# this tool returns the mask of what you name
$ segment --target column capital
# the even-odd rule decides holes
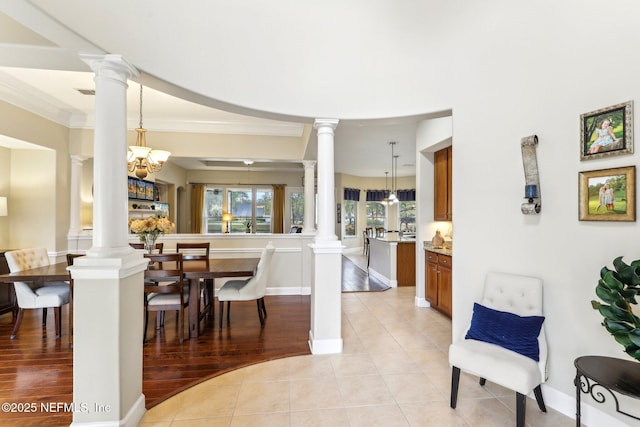
[[[317,162],[318,161],[312,160],[306,160],[302,161],[302,163],[305,168],[314,168]]]
[[[134,66],[124,59],[122,55],[109,54],[105,55],[97,54],[80,54],[80,59],[87,63],[91,69],[97,76],[104,75],[109,75],[125,82],[132,77],[137,77],[141,74]]]
[[[333,130],[335,130],[340,120],[336,119],[315,119],[314,124],[314,128],[317,129],[328,127],[329,127]]]
[[[81,163],[87,160],[87,156],[79,155],[75,154],[71,154],[70,157],[71,161],[75,163]]]

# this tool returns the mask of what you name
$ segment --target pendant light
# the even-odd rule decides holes
[[[397,202],[397,198],[395,192],[396,192],[395,185],[395,180],[396,172],[395,165],[397,162],[397,157],[394,152],[394,147],[396,143],[397,142],[393,141],[389,143],[391,145],[392,155],[392,168],[391,187],[392,185],[391,191],[388,198],[389,200],[389,204],[393,204]]]

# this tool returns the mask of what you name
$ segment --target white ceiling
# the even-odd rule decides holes
[[[93,75],[65,45],[62,50],[49,39],[36,33],[2,12],[7,8],[14,18],[23,12],[0,3],[0,99],[6,101],[72,128],[94,128],[94,96],[81,94],[77,89],[94,89]],[[389,120],[361,121],[341,121],[335,135],[335,172],[364,176],[384,177],[384,171],[391,171],[391,152],[390,141],[397,141],[394,150],[398,157],[398,176],[415,175],[415,134],[416,122],[427,117],[435,117],[449,114],[448,113]],[[143,92],[143,124],[150,131],[178,131],[248,135],[302,137],[306,122],[290,122],[237,114],[194,103],[145,86]],[[139,119],[139,85],[131,81],[127,94],[128,126],[132,129],[137,127]],[[200,159],[169,159],[188,169],[225,169],[219,162],[213,162],[208,166]],[[65,39],[59,33],[69,31],[63,28],[52,39]],[[8,144],[6,139],[0,137],[0,145]],[[270,166],[285,169],[283,165],[274,163]],[[315,132],[312,132],[311,143],[315,143]],[[74,39],[74,43],[81,46],[83,42]]]

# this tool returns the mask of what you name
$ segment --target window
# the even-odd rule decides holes
[[[415,218],[416,212],[416,205],[415,201],[408,201],[404,202],[399,202],[399,211],[400,231],[407,232],[416,232],[416,222]]]
[[[223,197],[223,189],[219,188],[207,188],[205,192],[204,209],[204,214],[207,233],[218,233],[222,232]]]
[[[357,222],[357,201],[351,200],[344,200],[343,206],[344,212],[343,214],[344,218],[344,237],[352,236],[356,236]]]
[[[304,192],[291,192],[290,195],[290,204],[291,208],[290,221],[290,226],[300,226],[304,225]]]
[[[272,228],[271,224],[273,193],[272,189],[252,188],[232,188],[227,190],[227,210],[233,217],[231,224],[231,232],[246,232],[248,223],[253,232],[260,233],[268,233],[272,232]]]
[[[386,228],[385,224],[386,220],[386,207],[383,203],[379,202],[366,202],[366,227],[371,227],[375,229],[377,227],[382,227]]]

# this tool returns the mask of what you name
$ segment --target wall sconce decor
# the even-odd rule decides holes
[[[525,196],[526,202],[522,203],[521,208],[522,213],[528,215],[541,213],[541,200],[539,178],[536,153],[536,148],[538,143],[538,139],[536,135],[521,138],[521,149],[522,153],[525,178]]]
[[[232,214],[228,213],[226,213],[222,215],[222,221],[225,222],[226,222],[226,233],[230,233],[230,222],[231,222],[233,218]]]

